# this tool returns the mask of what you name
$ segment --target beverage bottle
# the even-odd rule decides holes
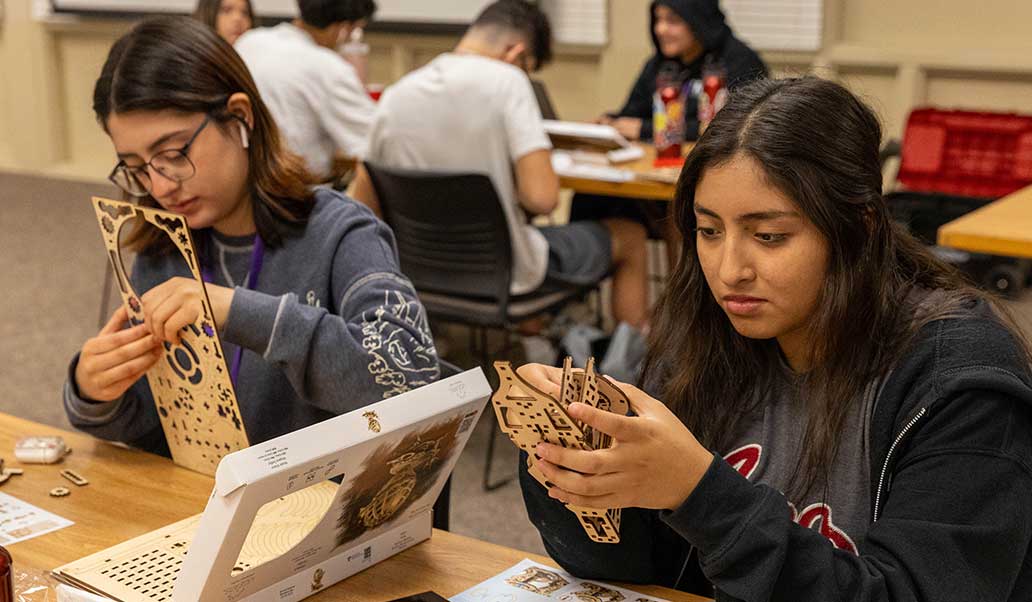
[[[9,552],[0,545],[0,602],[14,602],[13,573],[13,567],[12,558]]]
[[[726,74],[721,64],[708,60],[703,69],[702,78],[702,89],[698,97],[698,109],[699,135],[703,133],[708,125],[727,101]]]
[[[681,90],[681,79],[678,66],[669,63],[660,68],[653,103],[653,141],[657,151],[657,159],[680,159],[682,146],[685,140],[684,112],[685,100]]]
[[[338,44],[338,51],[355,69],[360,81],[365,85],[367,81],[368,67],[368,57],[370,50],[369,45],[363,41],[364,31],[360,28],[356,27],[351,31],[347,40],[342,44]]]

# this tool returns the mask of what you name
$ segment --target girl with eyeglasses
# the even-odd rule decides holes
[[[331,190],[315,189],[299,158],[284,149],[278,132],[243,62],[228,43],[200,23],[182,16],[145,20],[114,44],[95,87],[93,108],[119,159],[109,179],[144,206],[159,207],[184,216],[196,243],[208,294],[232,373],[245,429],[254,444],[436,380],[439,367],[426,316],[409,281],[399,272],[392,233],[363,206]],[[72,425],[101,438],[121,441],[158,453],[169,453],[144,373],[163,356],[163,343],[177,341],[180,329],[198,317],[203,293],[167,237],[141,224],[132,230],[123,245],[138,253],[130,279],[146,317],[143,324],[128,328],[125,308],[115,311],[107,325],[72,360],[63,401]]]
[[[585,452],[544,444],[535,449],[548,489],[521,471],[527,509],[552,557],[578,577],[656,583],[738,602],[1027,600],[1032,587],[1032,381],[1027,343],[993,299],[971,287],[894,221],[881,194],[880,127],[873,112],[841,85],[815,78],[759,81],[737,90],[694,147],[681,174],[672,213],[685,244],[657,312],[641,389],[624,384],[634,415],[620,416],[571,403],[569,414],[616,439],[611,450]],[[619,544],[593,544],[566,505],[623,509]],[[519,373],[544,392],[557,393],[560,371],[532,364]]]

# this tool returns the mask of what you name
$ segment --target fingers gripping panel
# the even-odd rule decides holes
[[[517,375],[509,362],[494,362],[500,384],[492,399],[500,427],[516,445],[528,453],[528,474],[548,489],[553,486],[535,464],[535,447],[543,441],[572,449],[591,450],[609,448],[612,444],[611,437],[571,418],[566,411],[570,403],[579,402],[603,410],[626,415],[630,402],[611,381],[595,373],[593,360],[589,360],[585,371],[574,371],[568,357],[564,364],[558,400],[531,385]],[[597,509],[573,506],[567,506],[578,518],[590,539],[602,543],[619,543],[620,509]]]
[[[249,446],[208,297],[204,293],[200,316],[181,330],[179,344],[164,343],[164,356],[146,373],[164,432],[174,460],[177,464],[212,476],[223,455]],[[176,214],[94,197],[93,204],[120,292],[132,325],[143,324],[144,316],[140,296],[132,287],[121,258],[120,231],[130,220],[143,227],[147,222],[170,239],[186,263],[194,280],[202,281],[194,246],[185,218]]]

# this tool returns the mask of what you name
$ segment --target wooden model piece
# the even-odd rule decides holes
[[[3,468],[0,472],[0,485],[10,479],[11,476],[19,475],[23,475],[23,469],[17,468]]]
[[[594,371],[594,360],[590,358],[584,371],[574,371],[571,366],[571,358],[567,358],[564,363],[559,399],[542,392],[519,377],[507,361],[494,362],[501,383],[491,399],[500,427],[516,445],[528,453],[528,473],[545,487],[553,486],[535,466],[535,448],[542,441],[567,448],[585,450],[605,449],[612,445],[611,437],[571,418],[566,410],[570,403],[579,402],[624,416],[630,408],[627,398],[610,380]],[[576,514],[590,539],[602,543],[619,543],[620,509],[603,510],[569,505],[569,509]]]
[[[70,469],[63,469],[59,474],[66,479],[70,481],[77,486],[84,486],[89,484],[89,481],[84,477],[78,473]]]
[[[245,448],[249,445],[209,301],[206,291],[202,301],[202,314],[194,324],[187,325],[180,331],[180,344],[164,343],[165,356],[148,371],[147,377],[165,435],[174,461],[181,466],[213,476],[220,459],[228,453]],[[200,283],[202,279],[194,245],[185,218],[172,213],[95,197],[92,201],[120,292],[133,325],[141,324],[144,318],[139,295],[132,287],[123,265],[119,240],[120,229],[129,221],[147,222],[169,237],[189,268],[191,277]]]

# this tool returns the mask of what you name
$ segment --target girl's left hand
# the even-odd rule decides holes
[[[686,427],[664,404],[631,385],[616,383],[628,398],[636,416],[621,416],[580,403],[569,404],[568,412],[571,417],[612,436],[615,444],[609,449],[590,451],[567,449],[560,446],[542,443],[535,449],[539,459],[535,464],[554,486],[549,491],[550,496],[570,505],[602,509],[632,507],[673,510],[680,506],[694,490],[713,460],[713,454],[700,444]]]
[[[174,277],[144,293],[140,298],[144,316],[144,323],[158,340],[178,344],[180,339],[180,330],[187,325],[195,323],[202,313],[204,291],[200,283],[192,279],[181,277]],[[225,321],[228,315],[234,293],[233,289],[211,284],[205,284],[211,306],[216,327],[220,327]]]

